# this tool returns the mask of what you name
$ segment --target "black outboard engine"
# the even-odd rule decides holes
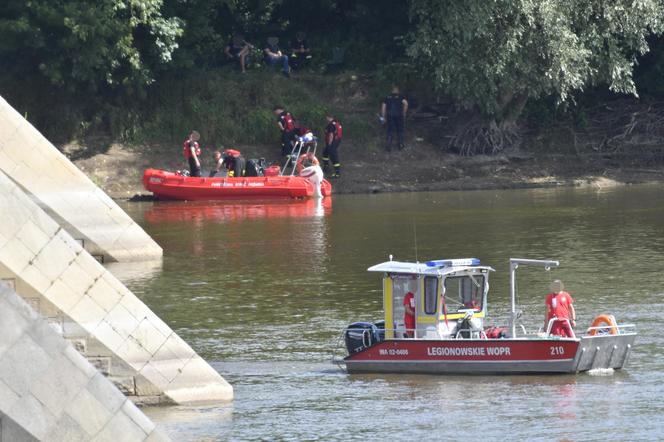
[[[344,339],[349,355],[357,353],[379,342],[378,328],[374,324],[366,322],[356,322],[348,326],[345,332]]]
[[[385,340],[385,322],[386,321],[382,320],[374,323],[377,329],[377,342],[381,342]]]
[[[251,159],[247,161],[246,168],[245,176],[250,176],[255,177],[264,175],[264,170],[266,167],[266,163],[264,157],[259,159]]]

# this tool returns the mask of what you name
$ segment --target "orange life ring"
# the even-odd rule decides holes
[[[311,165],[319,165],[319,162],[317,158],[313,154],[309,153],[305,153],[305,154],[300,155],[296,163],[296,170],[298,174],[304,169],[304,167],[303,163],[305,159],[309,159],[312,163]]]
[[[597,335],[598,329],[593,327],[598,327],[602,324],[605,324],[609,326],[609,333],[613,335],[618,334],[618,327],[614,316],[607,314],[601,314],[596,317],[591,324],[589,335],[593,336]]]

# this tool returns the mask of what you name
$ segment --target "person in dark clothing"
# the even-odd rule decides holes
[[[209,173],[209,177],[214,177],[218,175],[216,174],[221,174],[225,165],[223,157],[220,151],[215,151],[213,155],[214,161],[214,168]]]
[[[281,51],[278,44],[279,39],[276,37],[270,37],[267,39],[267,43],[264,49],[264,60],[267,65],[272,66],[280,63],[282,66],[282,72],[286,77],[290,77],[290,71],[289,60],[288,56],[284,55]]]
[[[295,121],[293,115],[289,112],[285,110],[283,106],[278,105],[274,107],[273,112],[277,118],[277,124],[281,132],[281,143],[282,141],[281,153],[283,157],[287,157],[291,153],[295,136]]]
[[[242,34],[236,32],[231,39],[225,50],[226,55],[230,58],[237,58],[239,62],[242,73],[246,73],[246,57],[253,46],[246,42]]]
[[[340,177],[341,165],[338,153],[338,149],[341,142],[343,132],[342,125],[339,120],[329,113],[328,113],[326,117],[328,124],[325,129],[325,148],[323,152],[323,169],[326,175],[328,173],[330,161],[335,169],[331,176],[332,177]]]
[[[398,147],[400,150],[404,148],[404,124],[408,108],[408,103],[405,97],[400,94],[399,87],[395,85],[392,88],[392,92],[382,101],[380,114],[382,123],[387,123],[387,150],[390,151],[393,137],[393,132],[396,132],[398,140]]]
[[[310,48],[306,39],[306,34],[301,31],[296,34],[296,38],[292,40],[291,45],[291,49],[290,64],[292,68],[297,69],[302,66],[305,62],[309,61],[312,57]]]
[[[245,176],[246,165],[246,161],[239,151],[235,149],[225,149],[222,153],[218,151],[214,153],[215,163],[215,169],[211,171],[209,176],[213,177],[224,168],[227,170],[227,177],[241,177]]]
[[[183,144],[183,153],[188,162],[190,169],[190,176],[195,177],[201,177],[201,167],[200,160],[201,150],[198,141],[200,139],[200,135],[196,130],[192,130]]]

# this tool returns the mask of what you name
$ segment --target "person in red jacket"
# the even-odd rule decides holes
[[[409,338],[414,337],[415,325],[415,303],[414,294],[409,291],[404,297],[403,303],[404,307],[404,324],[406,329],[405,336]]]
[[[563,337],[573,337],[575,336],[572,328],[576,326],[576,316],[573,304],[574,300],[568,293],[564,291],[564,286],[561,280],[554,280],[551,284],[550,288],[551,292],[547,296],[545,302],[546,307],[545,322],[544,326],[546,330],[551,319],[556,318],[552,326],[551,334]]]

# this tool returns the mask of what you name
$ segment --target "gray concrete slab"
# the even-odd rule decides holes
[[[109,197],[0,96],[0,169],[32,196],[72,237],[83,241],[84,246],[91,254],[104,256],[104,262],[121,261],[137,261],[162,257],[163,250]],[[12,236],[18,234],[24,239],[26,247],[32,250],[41,243],[39,230],[30,224],[16,226]]]
[[[85,359],[44,320],[34,311],[5,283],[0,283],[0,324],[13,324],[16,328],[11,340],[0,360],[0,442],[63,441],[81,441],[100,440],[141,442],[147,440],[169,440],[135,405],[115,388],[110,381],[97,372]],[[6,337],[0,333],[0,345]]]
[[[0,224],[0,278],[12,280],[17,292],[73,342],[82,353],[129,395],[137,395],[136,386],[140,384],[140,392],[157,391],[165,397],[158,402],[227,401],[233,398],[233,388],[141,301],[86,251],[64,230],[43,211],[4,173],[0,172],[0,210],[10,222]],[[36,333],[24,334],[17,342],[15,330],[22,326],[18,323],[9,327],[5,341],[0,340],[0,378],[11,370],[11,364],[20,363],[20,351],[12,351],[13,347],[30,350],[35,356],[40,354],[30,339],[37,337]],[[29,239],[15,234],[23,226],[31,223]],[[29,369],[38,370],[42,365],[36,362]],[[0,331],[8,326],[0,325]]]

